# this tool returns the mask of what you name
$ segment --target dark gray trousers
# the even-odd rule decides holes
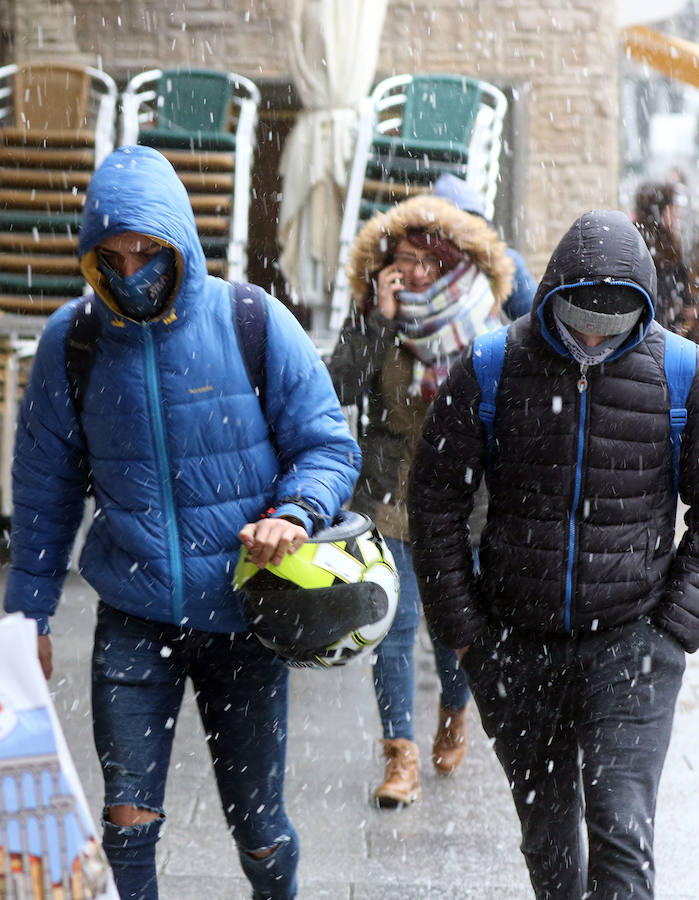
[[[486,733],[494,740],[494,749],[507,776],[521,824],[523,851],[537,900],[577,900],[583,896],[599,900],[652,900],[654,880],[653,838],[657,790],[671,734],[675,703],[685,666],[684,651],[675,640],[643,619],[606,631],[581,636],[546,639],[493,627],[468,650],[463,662]],[[585,821],[587,842],[580,824]]]

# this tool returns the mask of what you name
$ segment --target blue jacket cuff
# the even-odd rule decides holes
[[[49,616],[33,615],[25,613],[25,617],[34,619],[37,622],[38,635],[46,635],[50,634]]]
[[[312,519],[306,511],[292,503],[284,503],[276,509],[272,517],[275,518],[286,516],[293,516],[301,522],[308,535],[311,536],[314,529]]]

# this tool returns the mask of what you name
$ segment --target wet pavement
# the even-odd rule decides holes
[[[438,682],[424,629],[416,650],[416,734],[421,753],[422,800],[408,809],[375,810],[368,800],[381,775],[379,725],[368,664],[359,664],[332,671],[293,671],[286,803],[301,840],[299,900],[531,900],[533,895],[518,847],[518,826],[506,782],[470,703],[468,752],[462,768],[451,778],[438,777],[431,768],[430,748],[437,715]],[[161,900],[245,900],[250,894],[225,828],[193,699],[189,692],[179,720],[166,800],[167,822],[158,852]],[[698,900],[699,891],[699,654],[690,657],[678,704],[675,727],[659,796],[657,830],[657,900]],[[95,818],[99,818],[102,785],[91,737],[89,690],[89,664],[96,597],[79,576],[69,575],[64,599],[54,620],[55,673],[51,685],[56,707]]]

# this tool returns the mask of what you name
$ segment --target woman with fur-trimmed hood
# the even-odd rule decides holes
[[[419,620],[419,595],[411,563],[406,504],[407,478],[428,405],[452,364],[478,334],[500,326],[500,307],[511,291],[513,268],[504,244],[482,218],[461,211],[449,201],[430,195],[419,195],[373,217],[358,233],[347,269],[354,306],[344,325],[328,366],[342,404],[358,406],[359,440],[363,453],[363,466],[353,500],[353,508],[370,516],[387,540],[396,560],[401,582],[401,599],[394,624],[378,650],[373,679],[382,723],[386,764],[385,782],[373,793],[377,805],[389,808],[414,802],[419,797],[418,752],[413,733],[413,648]],[[465,752],[464,713],[470,691],[453,652],[434,645],[442,690],[438,729],[433,748],[433,762],[438,773],[450,775],[462,761]]]

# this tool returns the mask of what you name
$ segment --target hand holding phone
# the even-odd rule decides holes
[[[380,312],[388,319],[393,319],[396,315],[398,307],[398,300],[397,296],[398,292],[404,290],[404,286],[403,275],[396,264],[392,263],[379,272],[378,279],[377,304]]]

